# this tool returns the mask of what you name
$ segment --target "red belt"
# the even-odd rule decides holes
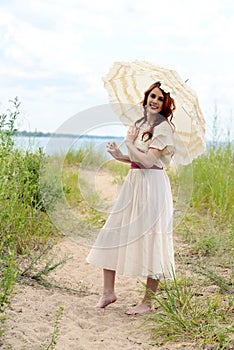
[[[163,168],[161,167],[157,167],[159,166],[154,165],[150,168],[145,168],[140,166],[136,163],[135,162],[131,162],[130,167],[132,169],[150,169],[163,170]]]

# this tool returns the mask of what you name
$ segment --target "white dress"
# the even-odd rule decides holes
[[[99,233],[97,238],[87,258],[87,262],[99,267],[107,269],[114,270],[119,274],[130,277],[150,277],[155,279],[168,278],[173,278],[173,274],[175,269],[172,230],[173,232],[173,204],[170,184],[168,176],[164,170],[156,169],[130,169],[128,174],[125,179],[116,202],[104,226]],[[169,163],[174,152],[173,133],[172,127],[166,120],[154,128],[153,137],[145,143],[141,141],[142,132],[148,128],[147,124],[143,125],[135,142],[136,147],[144,152],[148,151],[148,147],[163,150],[162,154],[155,164],[160,167],[166,167]],[[135,160],[129,152],[130,161],[135,161]]]

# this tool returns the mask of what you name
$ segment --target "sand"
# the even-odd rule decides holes
[[[137,350],[160,349],[165,350],[182,349],[186,350],[194,349],[194,344],[178,343],[172,343],[157,346],[153,345],[150,332],[143,323],[149,315],[129,316],[125,314],[126,310],[137,303],[143,295],[142,281],[118,276],[116,280],[116,292],[118,300],[103,310],[99,310],[95,307],[102,289],[102,271],[87,263],[85,259],[90,249],[87,245],[79,243],[70,237],[65,236],[53,249],[57,262],[67,256],[72,257],[63,266],[58,268],[48,276],[48,281],[73,289],[82,290],[86,293],[77,294],[54,288],[46,288],[35,283],[21,283],[16,286],[16,291],[12,299],[12,308],[7,312],[6,331],[5,336],[0,345],[1,350],[52,350],[95,350],[99,349],[114,350],[124,349],[129,350]],[[116,196],[116,189],[111,179],[104,173],[100,173],[96,178],[96,184],[100,192],[103,188],[104,195],[109,195],[108,200],[113,201]],[[58,327],[55,347],[49,346],[53,335],[57,312],[61,306],[64,307]]]
[[[119,299],[117,303],[105,310],[96,310],[94,307],[101,289],[101,284],[102,278],[101,271],[86,263],[85,258],[88,252],[88,248],[80,246],[70,239],[66,238],[55,248],[62,259],[65,255],[74,256],[63,267],[58,269],[51,277],[57,284],[69,286],[77,289],[83,285],[83,289],[87,289],[87,296],[80,296],[67,292],[51,290],[38,286],[24,286],[20,287],[12,302],[12,309],[9,314],[7,323],[9,328],[5,338],[5,343],[11,344],[14,350],[28,349],[33,350],[39,350],[41,344],[48,344],[52,334],[56,313],[62,304],[64,308],[59,328],[60,333],[56,347],[56,349],[66,350],[71,349],[118,349],[124,347],[131,349],[134,342],[138,342],[138,348],[144,342],[144,338],[135,340],[136,336],[138,332],[131,333],[139,322],[124,315],[124,310],[127,306],[127,302],[133,302],[131,289],[137,289],[136,281],[131,281],[129,287],[130,293],[127,292],[126,283],[123,279],[118,278],[116,288],[125,284],[125,293],[120,289],[118,295]],[[144,349],[150,349],[146,342]]]
[[[195,349],[190,344],[170,344],[162,346],[153,346],[150,332],[142,325],[148,315],[131,316],[125,315],[125,310],[137,302],[143,294],[141,281],[118,276],[116,282],[117,302],[109,306],[104,310],[96,310],[95,305],[101,292],[102,272],[85,261],[89,248],[79,245],[71,239],[66,237],[56,247],[57,258],[61,259],[66,255],[73,256],[63,267],[59,268],[50,276],[49,280],[71,288],[80,288],[86,291],[88,295],[80,296],[72,293],[54,289],[48,289],[37,284],[33,285],[18,285],[16,293],[12,301],[12,307],[7,316],[7,330],[0,349],[5,350],[9,349],[18,350],[35,350],[48,349],[53,332],[56,315],[60,306],[64,307],[59,326],[59,333],[55,350],[90,350],[105,349],[112,350],[127,349],[142,349],[146,350],[158,348],[163,350],[170,349]]]

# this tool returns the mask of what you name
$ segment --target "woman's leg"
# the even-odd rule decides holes
[[[153,279],[149,277],[147,278],[146,289],[145,294],[143,300],[138,304],[126,312],[129,315],[133,315],[142,314],[148,311],[152,310],[152,297],[151,293],[153,292],[154,293],[156,292],[159,284],[159,280],[157,280]]]
[[[103,294],[100,299],[96,306],[98,308],[104,308],[117,300],[114,289],[115,285],[115,278],[116,272],[113,270],[103,269]]]
[[[152,292],[155,293],[156,293],[159,284],[159,280],[153,279],[149,277],[147,279],[145,295],[144,294],[143,302],[147,302],[151,303],[152,299]]]

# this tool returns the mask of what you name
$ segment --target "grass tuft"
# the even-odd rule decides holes
[[[152,327],[152,334],[154,342],[158,344],[164,341],[188,341],[196,343],[197,347],[201,349],[205,346],[213,346],[213,349],[231,349],[231,344],[233,340],[232,336],[234,329],[234,321],[230,322],[234,308],[233,302],[229,298],[229,303],[225,303],[220,295],[215,295],[204,298],[198,297],[197,293],[190,283],[186,283],[186,279],[181,283],[173,276],[173,282],[164,281],[160,292],[152,296],[158,310],[148,320]]]

